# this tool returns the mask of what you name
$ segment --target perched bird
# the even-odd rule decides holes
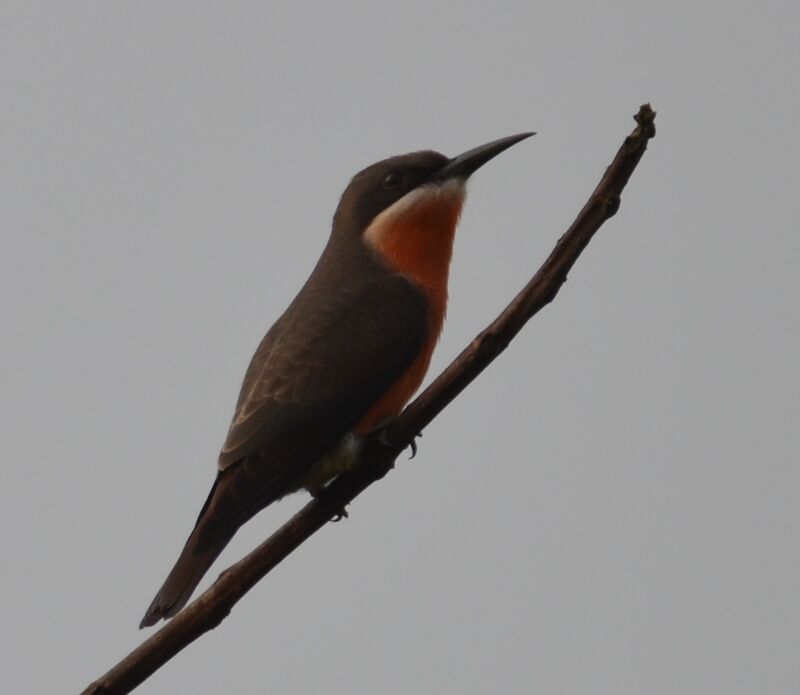
[[[398,414],[422,382],[445,318],[448,276],[456,227],[464,203],[466,179],[487,161],[534,133],[522,133],[480,146],[452,159],[430,150],[385,159],[356,174],[346,188],[335,213],[329,240],[306,284],[262,340],[246,372],[230,428],[219,458],[216,480],[180,556],[143,617],[139,627],[152,625],[162,618],[172,617],[183,607],[206,572],[240,526],[273,501],[304,488],[317,495],[332,478],[352,468],[358,461],[358,446],[363,437]]]

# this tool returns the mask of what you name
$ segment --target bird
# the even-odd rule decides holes
[[[357,173],[346,187],[337,206],[326,246],[301,290],[260,342],[245,374],[230,427],[220,453],[215,481],[178,559],[141,620],[140,629],[175,615],[187,602],[201,580],[239,528],[261,510],[290,493],[305,489],[318,497],[331,480],[357,465],[360,446],[368,435],[396,417],[422,383],[444,323],[448,297],[448,278],[456,229],[465,200],[467,179],[485,163],[534,133],[526,132],[489,142],[452,158],[430,149],[383,159]]]

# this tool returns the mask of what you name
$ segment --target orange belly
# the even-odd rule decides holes
[[[366,435],[375,428],[398,414],[420,386],[428,369],[438,335],[432,339],[427,339],[415,361],[381,398],[375,403],[359,421],[354,428],[355,432],[360,435]]]
[[[365,434],[390,418],[396,416],[421,385],[429,366],[434,348],[441,333],[446,312],[448,276],[456,227],[463,204],[464,195],[463,186],[446,190],[433,188],[419,195],[419,199],[394,213],[391,208],[379,215],[364,235],[365,240],[391,269],[404,275],[424,294],[428,308],[428,334],[419,354],[411,365],[358,422],[354,429],[359,434]]]

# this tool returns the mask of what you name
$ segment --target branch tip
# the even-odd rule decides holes
[[[644,138],[645,140],[655,138],[655,126],[654,122],[656,113],[648,102],[641,106],[634,119],[640,127],[634,132],[634,137]]]

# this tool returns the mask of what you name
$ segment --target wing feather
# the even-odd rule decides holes
[[[263,466],[296,466],[299,474],[350,428],[414,361],[425,339],[427,327],[425,306],[421,293],[402,276],[389,273],[362,283],[340,287],[323,295],[313,289],[299,296],[292,307],[276,323],[260,344],[247,371],[233,420],[220,456],[220,468],[224,469],[245,458],[255,456]]]

